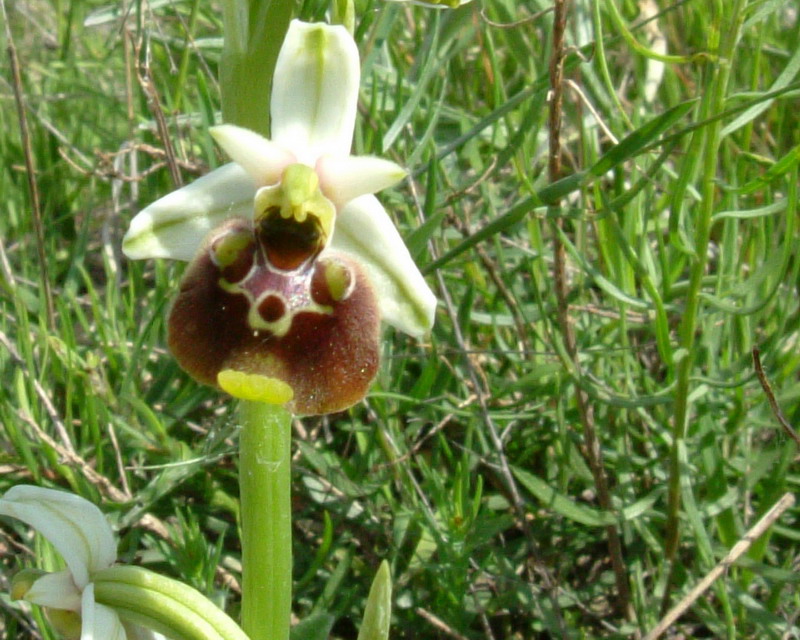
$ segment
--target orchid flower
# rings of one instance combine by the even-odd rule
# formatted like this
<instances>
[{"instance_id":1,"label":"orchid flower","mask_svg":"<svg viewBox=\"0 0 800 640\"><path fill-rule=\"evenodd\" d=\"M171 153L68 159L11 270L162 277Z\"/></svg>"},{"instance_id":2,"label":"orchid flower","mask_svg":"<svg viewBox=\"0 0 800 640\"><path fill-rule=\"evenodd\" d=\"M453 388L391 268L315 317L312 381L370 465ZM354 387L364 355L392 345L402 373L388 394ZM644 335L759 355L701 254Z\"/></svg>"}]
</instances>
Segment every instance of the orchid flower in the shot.
<instances>
[{"instance_id":1,"label":"orchid flower","mask_svg":"<svg viewBox=\"0 0 800 640\"><path fill-rule=\"evenodd\" d=\"M133 219L122 243L128 258L167 258L190 261L168 321L169 346L183 368L202 383L216 385L221 371L233 371L275 378L289 384L295 396L288 406L297 414L319 414L341 410L363 398L378 368L380 320L416 337L431 330L436 302L386 211L372 194L403 179L406 174L397 164L383 159L350 155L360 83L359 54L353 38L344 27L295 21L291 23L276 63L271 104L271 138L228 124L212 128L211 135L234 161L149 205Z\"/></svg>"},{"instance_id":2,"label":"orchid flower","mask_svg":"<svg viewBox=\"0 0 800 640\"><path fill-rule=\"evenodd\" d=\"M83 640L124 640L128 638L154 638L154 634L139 627L126 629L115 610L95 602L92 578L95 573L112 566L116 559L116 542L112 531L103 514L95 505L74 494L34 486L21 485L11 488L0 500L0 515L16 518L32 527L48 540L64 559L67 569L53 573L25 570L12 581L12 596L45 607L51 622L65 637Z\"/></svg>"}]
</instances>

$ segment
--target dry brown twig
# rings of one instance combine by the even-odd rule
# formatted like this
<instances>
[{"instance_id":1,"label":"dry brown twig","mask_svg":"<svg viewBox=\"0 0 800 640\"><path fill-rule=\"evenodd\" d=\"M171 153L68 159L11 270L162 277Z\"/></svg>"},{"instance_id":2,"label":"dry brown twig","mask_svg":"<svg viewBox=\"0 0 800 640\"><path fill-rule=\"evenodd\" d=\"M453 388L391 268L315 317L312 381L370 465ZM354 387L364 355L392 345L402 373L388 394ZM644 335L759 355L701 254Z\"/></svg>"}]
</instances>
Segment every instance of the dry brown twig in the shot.
<instances>
[{"instance_id":1,"label":"dry brown twig","mask_svg":"<svg viewBox=\"0 0 800 640\"><path fill-rule=\"evenodd\" d=\"M93 469L90 464L73 450L69 450L61 445L42 429L32 416L19 409L17 414L35 433L36 437L54 450L66 462L79 468L84 477L103 494L115 502L122 503L130 501L131 496L117 488L110 480Z\"/></svg>"},{"instance_id":2,"label":"dry brown twig","mask_svg":"<svg viewBox=\"0 0 800 640\"><path fill-rule=\"evenodd\" d=\"M467 638L453 629L442 620L432 613L421 607L417 607L415 611L419 616L427 621L432 626L439 631L456 640L468 640Z\"/></svg>"},{"instance_id":3,"label":"dry brown twig","mask_svg":"<svg viewBox=\"0 0 800 640\"><path fill-rule=\"evenodd\" d=\"M568 635L558 605L557 591L558 587L556 580L539 558L536 542L533 537L526 516L525 503L520 493L510 467L500 435L489 411L488 400L491 396L490 390L472 358L465 357L467 373L477 398L481 417L487 428L488 435L496 450L498 461L497 467L490 465L493 471L497 472L503 480L509 493L515 513L525 536L531 559L532 568L542 579L546 593L550 599L560 628L561 636L566 639ZM454 336L461 352L470 353L458 322L458 315L441 272L437 270L436 275L442 300L453 325Z\"/></svg>"},{"instance_id":4,"label":"dry brown twig","mask_svg":"<svg viewBox=\"0 0 800 640\"><path fill-rule=\"evenodd\" d=\"M795 501L794 496L790 493L785 493L775 504L731 549L719 563L701 579L693 589L672 609L661 620L642 640L655 640L661 636L734 562L745 553L756 540L763 535L776 520L788 509L794 505Z\"/></svg>"},{"instance_id":5,"label":"dry brown twig","mask_svg":"<svg viewBox=\"0 0 800 640\"><path fill-rule=\"evenodd\" d=\"M800 446L800 436L789 423L785 417L776 399L768 379L763 369L758 348L754 347L752 350L752 356L756 373L760 383L770 405L773 414L788 436L793 439L798 446Z\"/></svg>"},{"instance_id":6,"label":"dry brown twig","mask_svg":"<svg viewBox=\"0 0 800 640\"><path fill-rule=\"evenodd\" d=\"M553 7L548 7L548 8L516 21L505 23L496 22L488 18L485 8L480 10L480 15L486 24L493 27L503 29L513 29L535 21L553 11Z\"/></svg>"},{"instance_id":7,"label":"dry brown twig","mask_svg":"<svg viewBox=\"0 0 800 640\"><path fill-rule=\"evenodd\" d=\"M37 180L33 153L28 126L26 110L18 58L4 0L0 0L0 6L5 26L7 46L7 53L12 75L12 83L17 111L21 141L25 162L32 216L36 238L36 246L39 263L40 284L45 303L45 307L48 326L51 330L55 328L55 313L45 249L44 230L40 200L40 195Z\"/></svg>"},{"instance_id":8,"label":"dry brown twig","mask_svg":"<svg viewBox=\"0 0 800 640\"><path fill-rule=\"evenodd\" d=\"M159 136L164 147L167 163L173 183L176 188L182 186L182 180L165 116L157 90L151 74L149 60L149 50L146 46L143 60L137 68L138 81L147 101L148 106L156 122ZM141 45L137 44L135 51L135 57L140 60L141 50Z\"/></svg>"},{"instance_id":9,"label":"dry brown twig","mask_svg":"<svg viewBox=\"0 0 800 640\"><path fill-rule=\"evenodd\" d=\"M575 375L575 392L585 445L584 454L593 476L601 509L614 513L600 445L596 430L593 407L586 392L577 383L582 374L574 331L569 313L569 293L565 248L559 234L565 229L562 216L556 216L555 220L553 273L560 332ZM552 50L550 62L550 85L548 126L549 130L548 175L551 184L559 180L562 172L561 163L562 150L561 140L563 87L563 65L565 53L565 36L568 0L556 0L554 7ZM628 619L633 619L634 613L620 536L616 525L609 525L606 529L608 549L615 577L618 607Z\"/></svg>"},{"instance_id":10,"label":"dry brown twig","mask_svg":"<svg viewBox=\"0 0 800 640\"><path fill-rule=\"evenodd\" d=\"M719 563L700 580L697 584L675 607L665 614L661 621L645 636L644 640L655 640L663 634L733 563L746 552L754 542L766 532L769 528L784 512L795 504L795 497L790 493L785 493L772 507L731 549ZM788 436L800 447L800 437L785 417L778 403L762 365L759 348L755 347L751 350L755 371L775 417Z\"/></svg>"},{"instance_id":11,"label":"dry brown twig","mask_svg":"<svg viewBox=\"0 0 800 640\"><path fill-rule=\"evenodd\" d=\"M71 454L75 455L75 450L68 433L66 427L58 413L49 395L36 377L26 368L27 364L6 334L0 331L0 343L8 352L13 360L21 369L25 377L29 379L47 414L53 422L55 429L62 441L66 450Z\"/></svg>"}]
</instances>

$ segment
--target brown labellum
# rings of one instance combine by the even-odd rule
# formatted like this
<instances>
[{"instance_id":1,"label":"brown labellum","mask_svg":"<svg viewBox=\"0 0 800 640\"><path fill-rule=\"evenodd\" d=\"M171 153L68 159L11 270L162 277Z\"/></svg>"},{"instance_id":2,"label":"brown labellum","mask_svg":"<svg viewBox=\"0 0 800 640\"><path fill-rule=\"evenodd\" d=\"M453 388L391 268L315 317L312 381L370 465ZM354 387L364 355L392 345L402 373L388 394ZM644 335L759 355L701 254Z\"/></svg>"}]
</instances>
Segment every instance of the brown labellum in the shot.
<instances>
[{"instance_id":1,"label":"brown labellum","mask_svg":"<svg viewBox=\"0 0 800 640\"><path fill-rule=\"evenodd\" d=\"M264 213L258 224L257 236L260 244L263 248L269 262L278 269L287 270L297 269L301 264L318 253L323 247L325 239L318 222L313 216L309 215L303 222L299 222L293 218L284 218L277 207Z\"/></svg>"},{"instance_id":2,"label":"brown labellum","mask_svg":"<svg viewBox=\"0 0 800 640\"><path fill-rule=\"evenodd\" d=\"M287 407L297 415L315 415L340 411L362 400L378 369L380 320L376 299L371 286L358 264L347 256L330 252L317 256L316 248L304 262L297 259L303 252L296 242L291 251L293 269L280 268L270 262L269 252L254 232L250 221L234 218L211 232L184 275L168 321L169 346L181 366L199 382L216 386L217 374L225 368L282 379L293 388L294 398Z\"/></svg>"}]
</instances>

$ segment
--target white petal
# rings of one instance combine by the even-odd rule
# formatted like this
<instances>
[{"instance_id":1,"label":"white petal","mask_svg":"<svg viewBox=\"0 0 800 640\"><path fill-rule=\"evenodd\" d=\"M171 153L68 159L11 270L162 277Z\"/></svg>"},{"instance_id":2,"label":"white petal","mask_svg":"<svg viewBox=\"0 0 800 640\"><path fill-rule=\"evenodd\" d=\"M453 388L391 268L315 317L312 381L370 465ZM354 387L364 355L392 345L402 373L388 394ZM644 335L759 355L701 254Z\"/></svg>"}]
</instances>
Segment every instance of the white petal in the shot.
<instances>
[{"instance_id":1,"label":"white petal","mask_svg":"<svg viewBox=\"0 0 800 640\"><path fill-rule=\"evenodd\" d=\"M366 269L378 296L383 320L410 335L419 336L429 331L433 324L436 300L413 261L400 235L383 207L373 195L366 195L351 201L337 217L331 248L349 253L357 258Z\"/></svg>"},{"instance_id":2,"label":"white petal","mask_svg":"<svg viewBox=\"0 0 800 640\"><path fill-rule=\"evenodd\" d=\"M79 612L81 608L81 594L74 582L72 573L68 570L44 575L35 581L23 598L27 601L42 606Z\"/></svg>"},{"instance_id":3,"label":"white petal","mask_svg":"<svg viewBox=\"0 0 800 640\"><path fill-rule=\"evenodd\" d=\"M117 613L112 608L96 603L94 599L94 584L89 584L83 593L81 617L82 615L82 631L80 640L127 640L125 630Z\"/></svg>"},{"instance_id":4,"label":"white petal","mask_svg":"<svg viewBox=\"0 0 800 640\"><path fill-rule=\"evenodd\" d=\"M395 163L381 158L362 156L353 156L337 157L326 155L318 160L316 167L323 193L339 208L358 196L375 193L400 181L407 175L405 170Z\"/></svg>"},{"instance_id":5,"label":"white petal","mask_svg":"<svg viewBox=\"0 0 800 640\"><path fill-rule=\"evenodd\" d=\"M293 20L279 54L274 75L271 102L271 129L273 141L294 152L300 162L313 166L322 154L345 156L350 152L356 115L360 75L358 47L344 26L332 26L320 23L311 24Z\"/></svg>"},{"instance_id":6,"label":"white petal","mask_svg":"<svg viewBox=\"0 0 800 640\"><path fill-rule=\"evenodd\" d=\"M273 185L279 181L284 169L290 164L296 162L295 156L279 145L248 129L228 124L210 128L210 133L214 139L232 159L248 173L257 187Z\"/></svg>"},{"instance_id":7,"label":"white petal","mask_svg":"<svg viewBox=\"0 0 800 640\"><path fill-rule=\"evenodd\" d=\"M129 622L122 622L127 636L127 640L168 640L165 636L160 633L154 631L138 625L133 624Z\"/></svg>"},{"instance_id":8,"label":"white petal","mask_svg":"<svg viewBox=\"0 0 800 640\"><path fill-rule=\"evenodd\" d=\"M9 490L0 501L0 514L16 518L31 526L47 539L63 557L78 588L83 589L89 581L89 575L98 570L109 567L114 563L116 556L116 543L112 531L103 514L95 505L80 497L70 493L26 485L19 485Z\"/></svg>"},{"instance_id":9,"label":"white petal","mask_svg":"<svg viewBox=\"0 0 800 640\"><path fill-rule=\"evenodd\" d=\"M163 197L139 212L133 219L123 241L123 251L130 259L165 258L190 261L207 233L228 218L239 216L252 218L253 200L255 193L255 185L251 177L238 164L232 163L215 170L190 184Z\"/></svg>"}]
</instances>

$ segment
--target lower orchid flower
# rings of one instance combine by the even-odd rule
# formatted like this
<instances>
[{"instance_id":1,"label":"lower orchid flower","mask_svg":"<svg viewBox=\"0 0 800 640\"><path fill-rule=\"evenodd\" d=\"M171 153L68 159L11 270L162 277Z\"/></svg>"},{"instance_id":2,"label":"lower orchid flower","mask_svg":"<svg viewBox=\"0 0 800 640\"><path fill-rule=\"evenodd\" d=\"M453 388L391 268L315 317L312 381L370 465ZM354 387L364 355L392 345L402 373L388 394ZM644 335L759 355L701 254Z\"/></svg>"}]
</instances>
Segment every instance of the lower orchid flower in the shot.
<instances>
[{"instance_id":1,"label":"lower orchid flower","mask_svg":"<svg viewBox=\"0 0 800 640\"><path fill-rule=\"evenodd\" d=\"M85 640L116 640L153 638L154 634L138 627L126 627L114 609L95 602L93 575L112 566L116 559L116 542L112 531L101 511L94 505L81 497L65 492L25 485L12 487L0 500L0 515L16 518L32 527L48 540L64 559L68 569L50 574L36 570L26 570L17 575L12 582L12 599L22 599L44 607L53 626L66 638Z\"/></svg>"},{"instance_id":2,"label":"lower orchid flower","mask_svg":"<svg viewBox=\"0 0 800 640\"><path fill-rule=\"evenodd\" d=\"M63 558L67 569L53 573L26 568L11 579L11 599L22 599L43 607L54 629L68 640L163 640L167 637L185 640L247 640L247 636L235 622L198 591L172 578L155 573L141 566L116 564L116 543L114 535L102 512L93 504L75 494L32 486L21 485L11 488L0 500L0 515L18 519L32 527L48 540Z\"/></svg>"},{"instance_id":3,"label":"lower orchid flower","mask_svg":"<svg viewBox=\"0 0 800 640\"><path fill-rule=\"evenodd\" d=\"M297 415L323 414L341 410L363 398L378 369L381 319L415 337L431 329L436 302L384 208L372 194L401 180L406 173L394 163L380 158L350 156L360 78L357 44L344 27L292 22L277 60L271 102L272 136L269 140L251 131L227 124L211 129L212 136L235 161L164 197L141 211L132 221L122 246L129 258L163 257L190 261L168 321L170 347L182 367L200 382L218 385L220 372L232 371L280 379L294 391L288 406Z\"/></svg>"}]
</instances>

